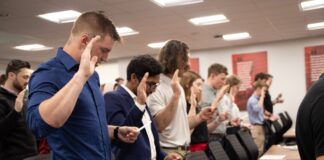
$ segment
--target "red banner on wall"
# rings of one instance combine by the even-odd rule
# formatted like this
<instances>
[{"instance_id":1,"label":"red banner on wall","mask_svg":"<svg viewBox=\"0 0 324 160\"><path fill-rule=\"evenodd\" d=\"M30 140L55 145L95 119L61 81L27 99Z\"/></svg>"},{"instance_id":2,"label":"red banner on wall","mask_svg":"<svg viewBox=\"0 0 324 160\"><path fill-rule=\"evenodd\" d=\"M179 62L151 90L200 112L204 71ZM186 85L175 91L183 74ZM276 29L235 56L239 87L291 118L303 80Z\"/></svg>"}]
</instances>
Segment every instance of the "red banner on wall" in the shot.
<instances>
[{"instance_id":1,"label":"red banner on wall","mask_svg":"<svg viewBox=\"0 0 324 160\"><path fill-rule=\"evenodd\" d=\"M252 85L254 78L254 76L258 73L263 72L267 73L267 54L266 50L261 52L250 53L238 54L233 54L232 56L233 74L237 75L242 81L242 86L241 84L240 90L235 99L236 104L237 104L241 111L242 110L246 110L246 106L248 98L250 97L253 92Z\"/></svg>"},{"instance_id":2,"label":"red banner on wall","mask_svg":"<svg viewBox=\"0 0 324 160\"><path fill-rule=\"evenodd\" d=\"M199 66L200 68L199 63L199 58L190 58L189 60L190 66L190 70L195 72L199 74L199 68L200 70Z\"/></svg>"},{"instance_id":3,"label":"red banner on wall","mask_svg":"<svg viewBox=\"0 0 324 160\"><path fill-rule=\"evenodd\" d=\"M318 79L320 75L324 70L324 45L320 45L322 46L315 46L305 47L305 60L306 86L307 90L311 87L314 82Z\"/></svg>"}]
</instances>

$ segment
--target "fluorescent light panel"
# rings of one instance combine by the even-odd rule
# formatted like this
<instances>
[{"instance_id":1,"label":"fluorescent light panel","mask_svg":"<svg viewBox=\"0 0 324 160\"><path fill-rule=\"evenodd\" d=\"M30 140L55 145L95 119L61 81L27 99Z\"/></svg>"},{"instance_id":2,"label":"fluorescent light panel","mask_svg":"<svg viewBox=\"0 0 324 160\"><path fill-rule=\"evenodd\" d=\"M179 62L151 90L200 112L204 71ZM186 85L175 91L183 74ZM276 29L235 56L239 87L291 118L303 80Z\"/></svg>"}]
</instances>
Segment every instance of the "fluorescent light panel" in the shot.
<instances>
[{"instance_id":1,"label":"fluorescent light panel","mask_svg":"<svg viewBox=\"0 0 324 160\"><path fill-rule=\"evenodd\" d=\"M47 47L41 44L27 44L29 45L25 45L15 46L14 48L19 50L30 51L36 51L49 50L54 48L50 47Z\"/></svg>"},{"instance_id":2,"label":"fluorescent light panel","mask_svg":"<svg viewBox=\"0 0 324 160\"><path fill-rule=\"evenodd\" d=\"M74 22L81 14L80 12L72 10L65 10L67 11L62 11L49 13L38 15L38 17L39 17L46 20L57 23L67 23Z\"/></svg>"},{"instance_id":3,"label":"fluorescent light panel","mask_svg":"<svg viewBox=\"0 0 324 160\"><path fill-rule=\"evenodd\" d=\"M324 22L319 22L317 23L308 24L307 26L307 29L310 30L324 29Z\"/></svg>"},{"instance_id":4,"label":"fluorescent light panel","mask_svg":"<svg viewBox=\"0 0 324 160\"><path fill-rule=\"evenodd\" d=\"M163 41L165 42L159 42L149 43L147 46L151 48L157 49L161 48L165 45L167 41Z\"/></svg>"},{"instance_id":5,"label":"fluorescent light panel","mask_svg":"<svg viewBox=\"0 0 324 160\"><path fill-rule=\"evenodd\" d=\"M240 32L242 33L227 34L222 36L224 40L229 41L238 40L251 38L250 34L247 32Z\"/></svg>"},{"instance_id":6,"label":"fluorescent light panel","mask_svg":"<svg viewBox=\"0 0 324 160\"><path fill-rule=\"evenodd\" d=\"M222 14L217 14L219 15L215 15L200 17L194 18L187 20L190 22L195 25L209 25L223 23L229 22L229 21L226 16L225 16Z\"/></svg>"},{"instance_id":7,"label":"fluorescent light panel","mask_svg":"<svg viewBox=\"0 0 324 160\"><path fill-rule=\"evenodd\" d=\"M311 0L309 1L304 1L300 3L300 6L303 11L305 11L317 9L324 8L324 0Z\"/></svg>"},{"instance_id":8,"label":"fluorescent light panel","mask_svg":"<svg viewBox=\"0 0 324 160\"><path fill-rule=\"evenodd\" d=\"M162 7L169 7L174 6L187 5L199 3L203 2L203 0L150 0L153 2L158 5Z\"/></svg>"},{"instance_id":9,"label":"fluorescent light panel","mask_svg":"<svg viewBox=\"0 0 324 160\"><path fill-rule=\"evenodd\" d=\"M132 35L139 34L139 32L135 31L132 29L128 27L118 27L116 28L119 35L122 36L127 36Z\"/></svg>"}]
</instances>

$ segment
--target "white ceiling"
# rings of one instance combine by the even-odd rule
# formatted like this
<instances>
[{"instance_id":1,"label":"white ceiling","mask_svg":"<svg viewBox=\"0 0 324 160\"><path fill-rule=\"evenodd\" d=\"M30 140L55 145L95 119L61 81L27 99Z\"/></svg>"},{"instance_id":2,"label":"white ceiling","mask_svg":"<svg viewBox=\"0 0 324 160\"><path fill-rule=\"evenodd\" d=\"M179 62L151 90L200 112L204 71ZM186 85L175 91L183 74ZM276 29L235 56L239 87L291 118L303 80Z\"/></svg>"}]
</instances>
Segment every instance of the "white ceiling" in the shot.
<instances>
[{"instance_id":1,"label":"white ceiling","mask_svg":"<svg viewBox=\"0 0 324 160\"><path fill-rule=\"evenodd\" d=\"M48 51L30 52L21 51L13 49L14 46L32 43L39 43L56 48L64 45L68 37L72 24L58 24L46 21L36 17L38 14L71 9L82 12L94 10L99 10L104 11L107 16L112 19L116 26L128 26L140 32L140 34L131 36L124 37L124 43L116 45L110 55L111 60L145 53L154 54L158 53L158 50L147 47L148 43L173 39L178 39L184 41L190 46L191 50L198 50L260 43L318 36L324 36L324 29L311 31L306 30L306 25L309 23L324 21L324 9L301 12L298 5L302 0L206 0L202 3L191 5L166 8L162 8L156 5L149 0L36 0L0 0L0 14L8 14L8 17L0 17L0 59L23 59L35 62L42 62L55 55L56 49ZM212 14L224 14L231 21L228 23L198 27L193 25L187 21L188 19L201 16L211 15ZM246 31L251 34L252 39L228 42L221 39L215 39L213 35L217 35L240 32Z\"/></svg>"}]
</instances>

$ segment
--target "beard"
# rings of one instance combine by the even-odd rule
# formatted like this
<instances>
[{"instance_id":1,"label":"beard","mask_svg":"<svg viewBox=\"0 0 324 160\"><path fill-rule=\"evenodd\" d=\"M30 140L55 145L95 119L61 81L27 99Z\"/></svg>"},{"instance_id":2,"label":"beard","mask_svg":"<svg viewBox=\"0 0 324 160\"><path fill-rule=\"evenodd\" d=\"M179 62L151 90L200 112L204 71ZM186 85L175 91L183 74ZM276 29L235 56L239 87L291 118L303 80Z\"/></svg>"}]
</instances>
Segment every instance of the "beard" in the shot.
<instances>
[{"instance_id":1,"label":"beard","mask_svg":"<svg viewBox=\"0 0 324 160\"><path fill-rule=\"evenodd\" d=\"M13 82L13 87L19 91L20 92L24 89L26 89L24 88L28 85L26 84L22 85L22 83L21 85L17 79L16 78Z\"/></svg>"}]
</instances>

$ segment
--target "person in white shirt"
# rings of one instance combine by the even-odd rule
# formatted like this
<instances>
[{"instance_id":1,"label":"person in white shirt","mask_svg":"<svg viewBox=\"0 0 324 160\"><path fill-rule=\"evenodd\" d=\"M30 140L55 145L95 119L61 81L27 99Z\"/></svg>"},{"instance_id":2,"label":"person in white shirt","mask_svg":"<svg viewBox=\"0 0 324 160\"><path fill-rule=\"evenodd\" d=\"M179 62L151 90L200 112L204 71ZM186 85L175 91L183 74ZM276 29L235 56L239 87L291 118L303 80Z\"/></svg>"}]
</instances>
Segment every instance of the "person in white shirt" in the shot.
<instances>
[{"instance_id":1,"label":"person in white shirt","mask_svg":"<svg viewBox=\"0 0 324 160\"><path fill-rule=\"evenodd\" d=\"M184 156L186 152L186 148L190 143L190 129L195 127L204 121L211 119L214 112L214 108L207 107L198 114L193 116L188 116L186 112L186 100L183 88L180 86L178 78L182 76L185 71L189 70L189 47L183 42L176 40L169 40L161 50L158 59L164 68L161 75L161 81L155 92L148 97L148 105L156 123L159 133L160 139L160 143L164 151L169 152L177 151Z\"/></svg>"},{"instance_id":2,"label":"person in white shirt","mask_svg":"<svg viewBox=\"0 0 324 160\"><path fill-rule=\"evenodd\" d=\"M226 132L226 128L228 123L229 124L232 126L239 126L241 122L240 117L239 109L236 104L235 101L235 97L239 90L241 84L241 80L236 76L234 75L230 75L232 76L227 77L225 81L225 85L229 85L229 90L228 88L227 92L223 97L218 108L219 112L224 113L222 112L226 112L228 116L228 121L225 121L223 122L217 127L216 132L225 134Z\"/></svg>"}]
</instances>

